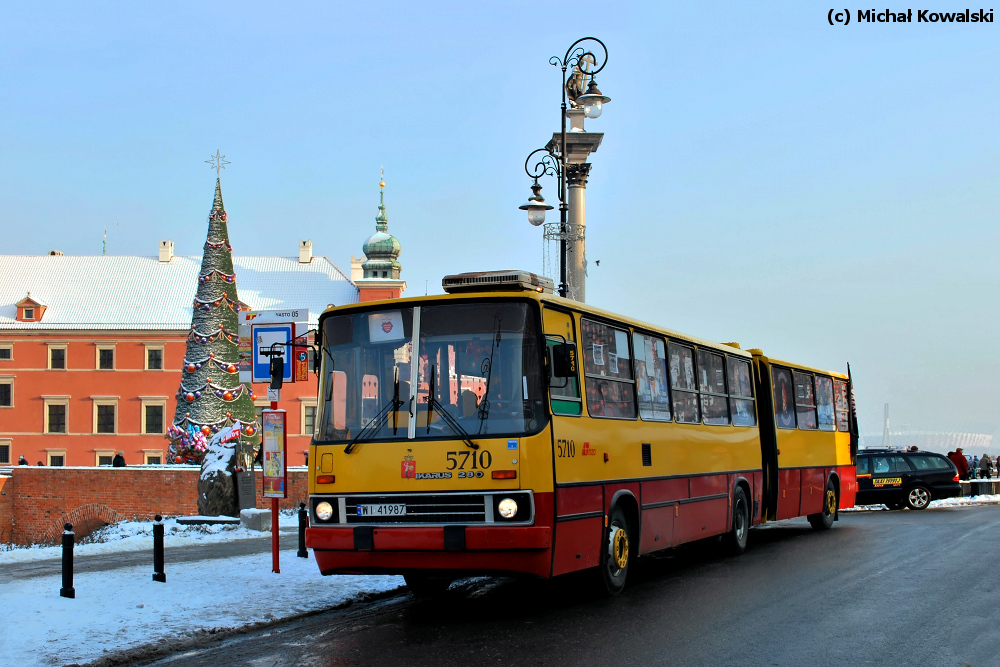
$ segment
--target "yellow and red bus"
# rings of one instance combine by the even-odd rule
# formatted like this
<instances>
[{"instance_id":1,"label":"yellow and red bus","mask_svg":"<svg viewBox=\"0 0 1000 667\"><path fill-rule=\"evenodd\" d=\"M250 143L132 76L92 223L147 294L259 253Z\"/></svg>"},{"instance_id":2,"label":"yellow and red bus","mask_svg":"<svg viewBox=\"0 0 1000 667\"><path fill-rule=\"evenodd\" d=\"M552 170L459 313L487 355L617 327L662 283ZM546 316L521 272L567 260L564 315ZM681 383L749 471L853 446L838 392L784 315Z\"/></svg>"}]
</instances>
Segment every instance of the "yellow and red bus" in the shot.
<instances>
[{"instance_id":1,"label":"yellow and red bus","mask_svg":"<svg viewBox=\"0 0 1000 667\"><path fill-rule=\"evenodd\" d=\"M720 534L733 553L745 550L749 527L768 521L807 515L816 529L830 528L839 508L854 505L857 432L848 376L765 357L762 352L695 338L553 295L551 281L525 271L449 275L444 281L445 295L356 304L328 309L320 319L321 364L318 413L310 453L310 525L305 536L322 574L357 573L403 574L411 587L427 590L463 575L516 572L545 578L595 567L608 593L620 592L634 557Z\"/></svg>"}]
</instances>

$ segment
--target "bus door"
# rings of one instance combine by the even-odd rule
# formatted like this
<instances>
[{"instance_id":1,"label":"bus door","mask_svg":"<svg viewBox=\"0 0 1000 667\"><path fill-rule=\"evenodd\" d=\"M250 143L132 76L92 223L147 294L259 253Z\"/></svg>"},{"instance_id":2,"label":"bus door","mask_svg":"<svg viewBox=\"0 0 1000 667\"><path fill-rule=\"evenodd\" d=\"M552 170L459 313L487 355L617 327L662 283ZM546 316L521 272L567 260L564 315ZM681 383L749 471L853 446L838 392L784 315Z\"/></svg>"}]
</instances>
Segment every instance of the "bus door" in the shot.
<instances>
[{"instance_id":1,"label":"bus door","mask_svg":"<svg viewBox=\"0 0 1000 667\"><path fill-rule=\"evenodd\" d=\"M777 514L779 490L778 476L777 436L770 367L765 357L755 354L753 360L754 378L756 387L759 433L763 474L763 505L760 509L760 520L776 520Z\"/></svg>"},{"instance_id":2,"label":"bus door","mask_svg":"<svg viewBox=\"0 0 1000 667\"><path fill-rule=\"evenodd\" d=\"M552 574L557 575L599 565L603 530L604 503L603 486L599 483L581 485L581 481L587 479L586 466L597 464L588 453L588 419L583 417L579 356L573 314L545 306L542 313L549 369L549 395L552 418L552 449L555 491L555 511L554 548Z\"/></svg>"}]
</instances>

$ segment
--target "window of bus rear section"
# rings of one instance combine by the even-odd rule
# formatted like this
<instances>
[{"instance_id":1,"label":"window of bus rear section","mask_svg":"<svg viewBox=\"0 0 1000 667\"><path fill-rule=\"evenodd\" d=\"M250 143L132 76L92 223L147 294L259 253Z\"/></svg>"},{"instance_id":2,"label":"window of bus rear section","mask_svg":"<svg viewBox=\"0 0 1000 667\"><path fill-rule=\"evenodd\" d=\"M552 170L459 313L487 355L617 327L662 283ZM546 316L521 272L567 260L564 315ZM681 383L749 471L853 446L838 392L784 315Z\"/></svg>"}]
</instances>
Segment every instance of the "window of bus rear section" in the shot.
<instances>
[{"instance_id":1,"label":"window of bus rear section","mask_svg":"<svg viewBox=\"0 0 1000 667\"><path fill-rule=\"evenodd\" d=\"M418 332L417 400L414 439L455 439L463 437L462 430L473 437L528 434L539 431L546 423L545 400L542 378L542 343L536 305L507 300L500 302L455 302L414 307L331 315L324 321L323 348L323 374L317 443L342 443L350 441L366 428L365 441L408 439L409 402L413 385L414 327Z\"/></svg>"}]
</instances>

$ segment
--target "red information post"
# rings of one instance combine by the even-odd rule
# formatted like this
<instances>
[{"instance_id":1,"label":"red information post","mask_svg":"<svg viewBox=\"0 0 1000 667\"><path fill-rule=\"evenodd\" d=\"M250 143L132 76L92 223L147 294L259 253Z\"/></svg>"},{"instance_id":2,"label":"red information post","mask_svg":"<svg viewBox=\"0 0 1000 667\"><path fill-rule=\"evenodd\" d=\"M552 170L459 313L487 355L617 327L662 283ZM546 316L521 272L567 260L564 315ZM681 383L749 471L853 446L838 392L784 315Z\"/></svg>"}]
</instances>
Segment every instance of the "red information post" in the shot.
<instances>
[{"instance_id":1,"label":"red information post","mask_svg":"<svg viewBox=\"0 0 1000 667\"><path fill-rule=\"evenodd\" d=\"M287 449L286 426L286 410L271 408L262 411L263 488L263 497L272 499L272 547L273 573L280 573L279 556L278 499L287 497Z\"/></svg>"}]
</instances>

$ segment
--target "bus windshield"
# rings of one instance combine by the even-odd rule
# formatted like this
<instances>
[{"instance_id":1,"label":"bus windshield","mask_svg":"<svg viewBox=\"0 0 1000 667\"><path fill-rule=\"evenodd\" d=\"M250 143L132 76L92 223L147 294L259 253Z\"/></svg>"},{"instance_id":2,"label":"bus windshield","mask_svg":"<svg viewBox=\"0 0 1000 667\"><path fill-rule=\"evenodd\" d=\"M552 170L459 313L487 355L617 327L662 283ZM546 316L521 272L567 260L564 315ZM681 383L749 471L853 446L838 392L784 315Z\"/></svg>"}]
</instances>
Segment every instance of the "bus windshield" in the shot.
<instances>
[{"instance_id":1,"label":"bus windshield","mask_svg":"<svg viewBox=\"0 0 1000 667\"><path fill-rule=\"evenodd\" d=\"M539 430L545 423L541 340L536 309L527 302L502 301L472 302L397 308L329 316L325 321L323 333L323 367L316 443L418 439L458 439L522 435ZM416 387L416 406L411 405L412 387ZM411 424L411 410L415 407L416 415ZM414 355L420 361L413 367Z\"/></svg>"}]
</instances>

